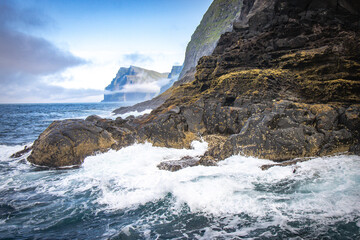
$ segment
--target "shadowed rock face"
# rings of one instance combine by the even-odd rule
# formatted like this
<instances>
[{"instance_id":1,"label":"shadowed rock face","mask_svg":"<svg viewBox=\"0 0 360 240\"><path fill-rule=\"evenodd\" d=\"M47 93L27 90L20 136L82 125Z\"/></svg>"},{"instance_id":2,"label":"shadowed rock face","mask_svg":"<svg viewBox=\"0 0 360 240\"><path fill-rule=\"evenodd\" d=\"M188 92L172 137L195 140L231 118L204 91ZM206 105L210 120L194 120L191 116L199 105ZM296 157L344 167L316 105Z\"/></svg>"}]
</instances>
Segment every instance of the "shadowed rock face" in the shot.
<instances>
[{"instance_id":1,"label":"shadowed rock face","mask_svg":"<svg viewBox=\"0 0 360 240\"><path fill-rule=\"evenodd\" d=\"M242 154L280 161L297 158L320 156L349 151L359 154L360 123L360 37L359 4L355 1L324 1L246 0L243 5L240 16L232 32L222 35L212 55L201 58L198 64L194 81L172 89L167 100L150 114L136 119L97 120L94 124L110 133L117 142L113 147L117 149L137 141L148 141L157 146L181 148L190 146L191 141L204 137L209 143L209 148L198 164L213 165L218 161L235 154ZM34 149L30 159L34 159L42 154L34 143ZM57 142L40 137L37 144L51 142L56 146Z\"/></svg>"}]
</instances>

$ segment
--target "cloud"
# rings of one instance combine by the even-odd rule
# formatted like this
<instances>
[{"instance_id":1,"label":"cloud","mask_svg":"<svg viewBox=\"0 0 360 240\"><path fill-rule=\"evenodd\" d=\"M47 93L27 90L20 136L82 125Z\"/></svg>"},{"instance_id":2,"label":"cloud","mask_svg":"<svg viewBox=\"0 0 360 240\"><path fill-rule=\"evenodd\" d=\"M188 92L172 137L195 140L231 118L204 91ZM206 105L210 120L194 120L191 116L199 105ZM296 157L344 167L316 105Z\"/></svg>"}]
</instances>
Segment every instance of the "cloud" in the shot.
<instances>
[{"instance_id":1,"label":"cloud","mask_svg":"<svg viewBox=\"0 0 360 240\"><path fill-rule=\"evenodd\" d=\"M39 38L24 34L24 33L13 31L9 31L6 29L0 29L0 69L7 72L12 73L18 72L39 75L44 75L51 74L65 70L67 68L87 63L83 59L73 56L70 52L64 51L59 49L51 43L44 39Z\"/></svg>"},{"instance_id":2,"label":"cloud","mask_svg":"<svg viewBox=\"0 0 360 240\"><path fill-rule=\"evenodd\" d=\"M160 87L155 83L157 82L149 82L149 83L131 84L127 84L123 86L123 88L118 92L128 93L132 92L149 93L157 93L160 91Z\"/></svg>"},{"instance_id":3,"label":"cloud","mask_svg":"<svg viewBox=\"0 0 360 240\"><path fill-rule=\"evenodd\" d=\"M43 102L83 102L87 100L88 101L99 101L102 99L104 92L103 90L91 89L70 89L59 86L50 85L43 82L35 76L26 74L17 74L14 76L8 76L10 81L15 80L10 84L6 84L0 83L0 87L2 91L0 95L0 102L5 103L10 102L15 103L34 102L32 103ZM23 79L23 81L19 81L19 78ZM0 73L0 79L2 76Z\"/></svg>"},{"instance_id":4,"label":"cloud","mask_svg":"<svg viewBox=\"0 0 360 240\"><path fill-rule=\"evenodd\" d=\"M132 54L127 54L123 55L123 61L128 62L130 62L130 64L142 64L146 62L153 62L153 59L149 56L143 54L137 53L130 53Z\"/></svg>"},{"instance_id":5,"label":"cloud","mask_svg":"<svg viewBox=\"0 0 360 240\"><path fill-rule=\"evenodd\" d=\"M25 9L22 9L15 5L14 1L6 0L2 0L0 3L0 24L9 28L20 28L20 29L32 27L44 27L48 25L52 20L42 12L37 9L33 9L29 8Z\"/></svg>"},{"instance_id":6,"label":"cloud","mask_svg":"<svg viewBox=\"0 0 360 240\"><path fill-rule=\"evenodd\" d=\"M0 76L1 102L7 102L14 101L10 99L18 100L21 98L28 99L32 93L34 99L38 99L42 97L46 99L51 95L63 93L65 97L69 91L63 88L52 86L43 80L44 76L56 74L61 72L69 68L85 64L87 61L75 56L68 51L60 49L46 39L36 36L31 35L27 31L32 28L42 28L46 26L50 19L36 9L22 9L15 5L14 1L0 1ZM9 97L8 101L4 97Z\"/></svg>"}]
</instances>

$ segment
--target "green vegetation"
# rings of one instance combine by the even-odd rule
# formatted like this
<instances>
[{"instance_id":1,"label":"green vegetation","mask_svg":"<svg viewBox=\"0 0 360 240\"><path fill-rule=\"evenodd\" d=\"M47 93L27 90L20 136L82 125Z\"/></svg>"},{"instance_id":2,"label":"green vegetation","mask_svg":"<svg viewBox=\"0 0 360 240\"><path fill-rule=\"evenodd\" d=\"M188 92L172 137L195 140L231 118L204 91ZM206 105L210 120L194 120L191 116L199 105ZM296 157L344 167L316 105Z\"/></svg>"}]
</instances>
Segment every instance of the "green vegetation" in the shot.
<instances>
[{"instance_id":1,"label":"green vegetation","mask_svg":"<svg viewBox=\"0 0 360 240\"><path fill-rule=\"evenodd\" d=\"M182 73L184 73L190 69L190 68L195 67L200 57L211 54L216 45L216 43L219 39L221 35L227 31L232 31L232 24L236 18L237 19L243 4L243 0L214 0L208 10L203 17L199 25L192 36L191 40L187 46L185 59L184 66Z\"/></svg>"},{"instance_id":2,"label":"green vegetation","mask_svg":"<svg viewBox=\"0 0 360 240\"><path fill-rule=\"evenodd\" d=\"M200 24L197 28L192 37L189 47L195 46L196 49L198 49L202 46L208 44L212 44L217 41L220 37L226 30L230 30L229 27L235 19L240 10L242 6L243 0L215 0L210 7L204 16Z\"/></svg>"}]
</instances>

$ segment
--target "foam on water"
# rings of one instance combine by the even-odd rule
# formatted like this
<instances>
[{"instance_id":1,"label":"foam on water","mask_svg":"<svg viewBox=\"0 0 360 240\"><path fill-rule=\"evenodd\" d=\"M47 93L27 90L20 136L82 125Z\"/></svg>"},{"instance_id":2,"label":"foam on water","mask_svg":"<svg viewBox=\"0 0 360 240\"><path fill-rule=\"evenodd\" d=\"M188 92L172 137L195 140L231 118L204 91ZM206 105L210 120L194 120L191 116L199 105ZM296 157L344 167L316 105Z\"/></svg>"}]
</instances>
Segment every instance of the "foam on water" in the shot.
<instances>
[{"instance_id":1,"label":"foam on water","mask_svg":"<svg viewBox=\"0 0 360 240\"><path fill-rule=\"evenodd\" d=\"M152 110L153 109L146 109L146 110L138 112L139 111L132 111L124 114L114 115L114 119L115 118L119 116L125 119L126 117L127 119L127 117L132 115L132 116L136 117L146 114L150 114Z\"/></svg>"},{"instance_id":2,"label":"foam on water","mask_svg":"<svg viewBox=\"0 0 360 240\"><path fill-rule=\"evenodd\" d=\"M269 163L269 161L240 156L234 156L220 163L218 167L205 167L201 166L189 168L173 173L157 169L156 165L163 160L179 158L186 155L195 156L204 152L206 148L205 144L195 143L199 146L193 150L179 150L153 147L149 144L138 144L117 152L110 152L101 156L91 157L86 160L81 175L91 177L101 189L101 196L97 201L110 211L117 209L135 208L150 201L154 202L165 197L169 192L173 196L172 211L179 214L185 204L192 213L199 213L222 219L217 221L215 225L225 224L230 228L237 229L228 236L243 236L256 229L277 226L288 231L296 233L301 227L294 226L293 222L312 222L319 226L327 226L340 221L353 221L360 217L360 205L356 204L360 199L360 191L358 187L360 183L360 158L356 156L339 156L315 159L310 161L297 164L297 172L293 173L294 166L282 167L274 167L265 172L260 169L261 165ZM244 215L257 222L249 227L244 227L240 229L236 226L244 224ZM214 231L207 227L205 237L228 234L223 231Z\"/></svg>"},{"instance_id":3,"label":"foam on water","mask_svg":"<svg viewBox=\"0 0 360 240\"><path fill-rule=\"evenodd\" d=\"M0 192L9 188L26 189L34 189L33 192L27 192L27 198L31 199L42 194L59 197L59 219L49 225L56 225L66 216L60 217L62 211L69 211L71 216L91 206L96 206L95 215L105 213L109 214L123 212L151 211L147 214L142 213L134 221L122 225L122 234L134 236L134 231L141 232L141 238L163 236L152 229L156 225L173 223L174 219L190 217L177 223L183 237L205 239L261 236L267 238L281 237L278 232L315 238L330 231L337 231L336 224L354 223L350 226L358 231L354 236L360 236L360 187L360 156L337 156L318 158L297 164L296 166L274 167L266 171L260 169L261 165L270 163L269 161L243 156L233 156L213 167L196 166L175 172L161 171L156 167L161 161L179 159L184 156L199 156L207 150L207 144L203 142L193 142L193 149L173 149L154 147L148 143L135 145L125 148L86 158L82 167L78 169L55 171L28 171L19 175L24 168L31 169L30 164L17 164L16 169L6 175L2 173ZM0 146L0 159L7 158L16 149L20 150L23 146L11 147ZM187 221L198 218L206 223L198 225L196 230L188 230ZM121 230L116 227L108 226L103 236L108 237ZM72 199L84 195L88 196L67 204L62 203L62 195ZM36 204L40 203L35 201L24 207L34 207L34 215L42 209L36 210ZM51 222L50 218L41 219L42 223ZM23 224L32 224L29 219ZM149 206L144 211L143 206ZM157 207L152 210L154 203ZM311 229L310 233L303 233Z\"/></svg>"}]
</instances>

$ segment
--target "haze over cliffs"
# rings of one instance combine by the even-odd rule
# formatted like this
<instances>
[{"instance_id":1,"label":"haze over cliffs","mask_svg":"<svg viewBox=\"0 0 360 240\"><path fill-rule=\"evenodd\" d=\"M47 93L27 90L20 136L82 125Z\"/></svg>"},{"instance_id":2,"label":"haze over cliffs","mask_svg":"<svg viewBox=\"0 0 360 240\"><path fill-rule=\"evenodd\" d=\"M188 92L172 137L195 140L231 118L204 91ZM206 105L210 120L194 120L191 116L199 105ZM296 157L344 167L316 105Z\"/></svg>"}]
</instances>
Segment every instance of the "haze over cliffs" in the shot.
<instances>
[{"instance_id":1,"label":"haze over cliffs","mask_svg":"<svg viewBox=\"0 0 360 240\"><path fill-rule=\"evenodd\" d=\"M161 93L168 89L177 79L180 72L182 68L181 66L173 66L173 67L170 73L161 73L154 71L134 66L130 66L129 68L121 67L115 77L112 81L105 89L107 91L104 95L104 99L103 102L136 102L148 100Z\"/></svg>"}]
</instances>

